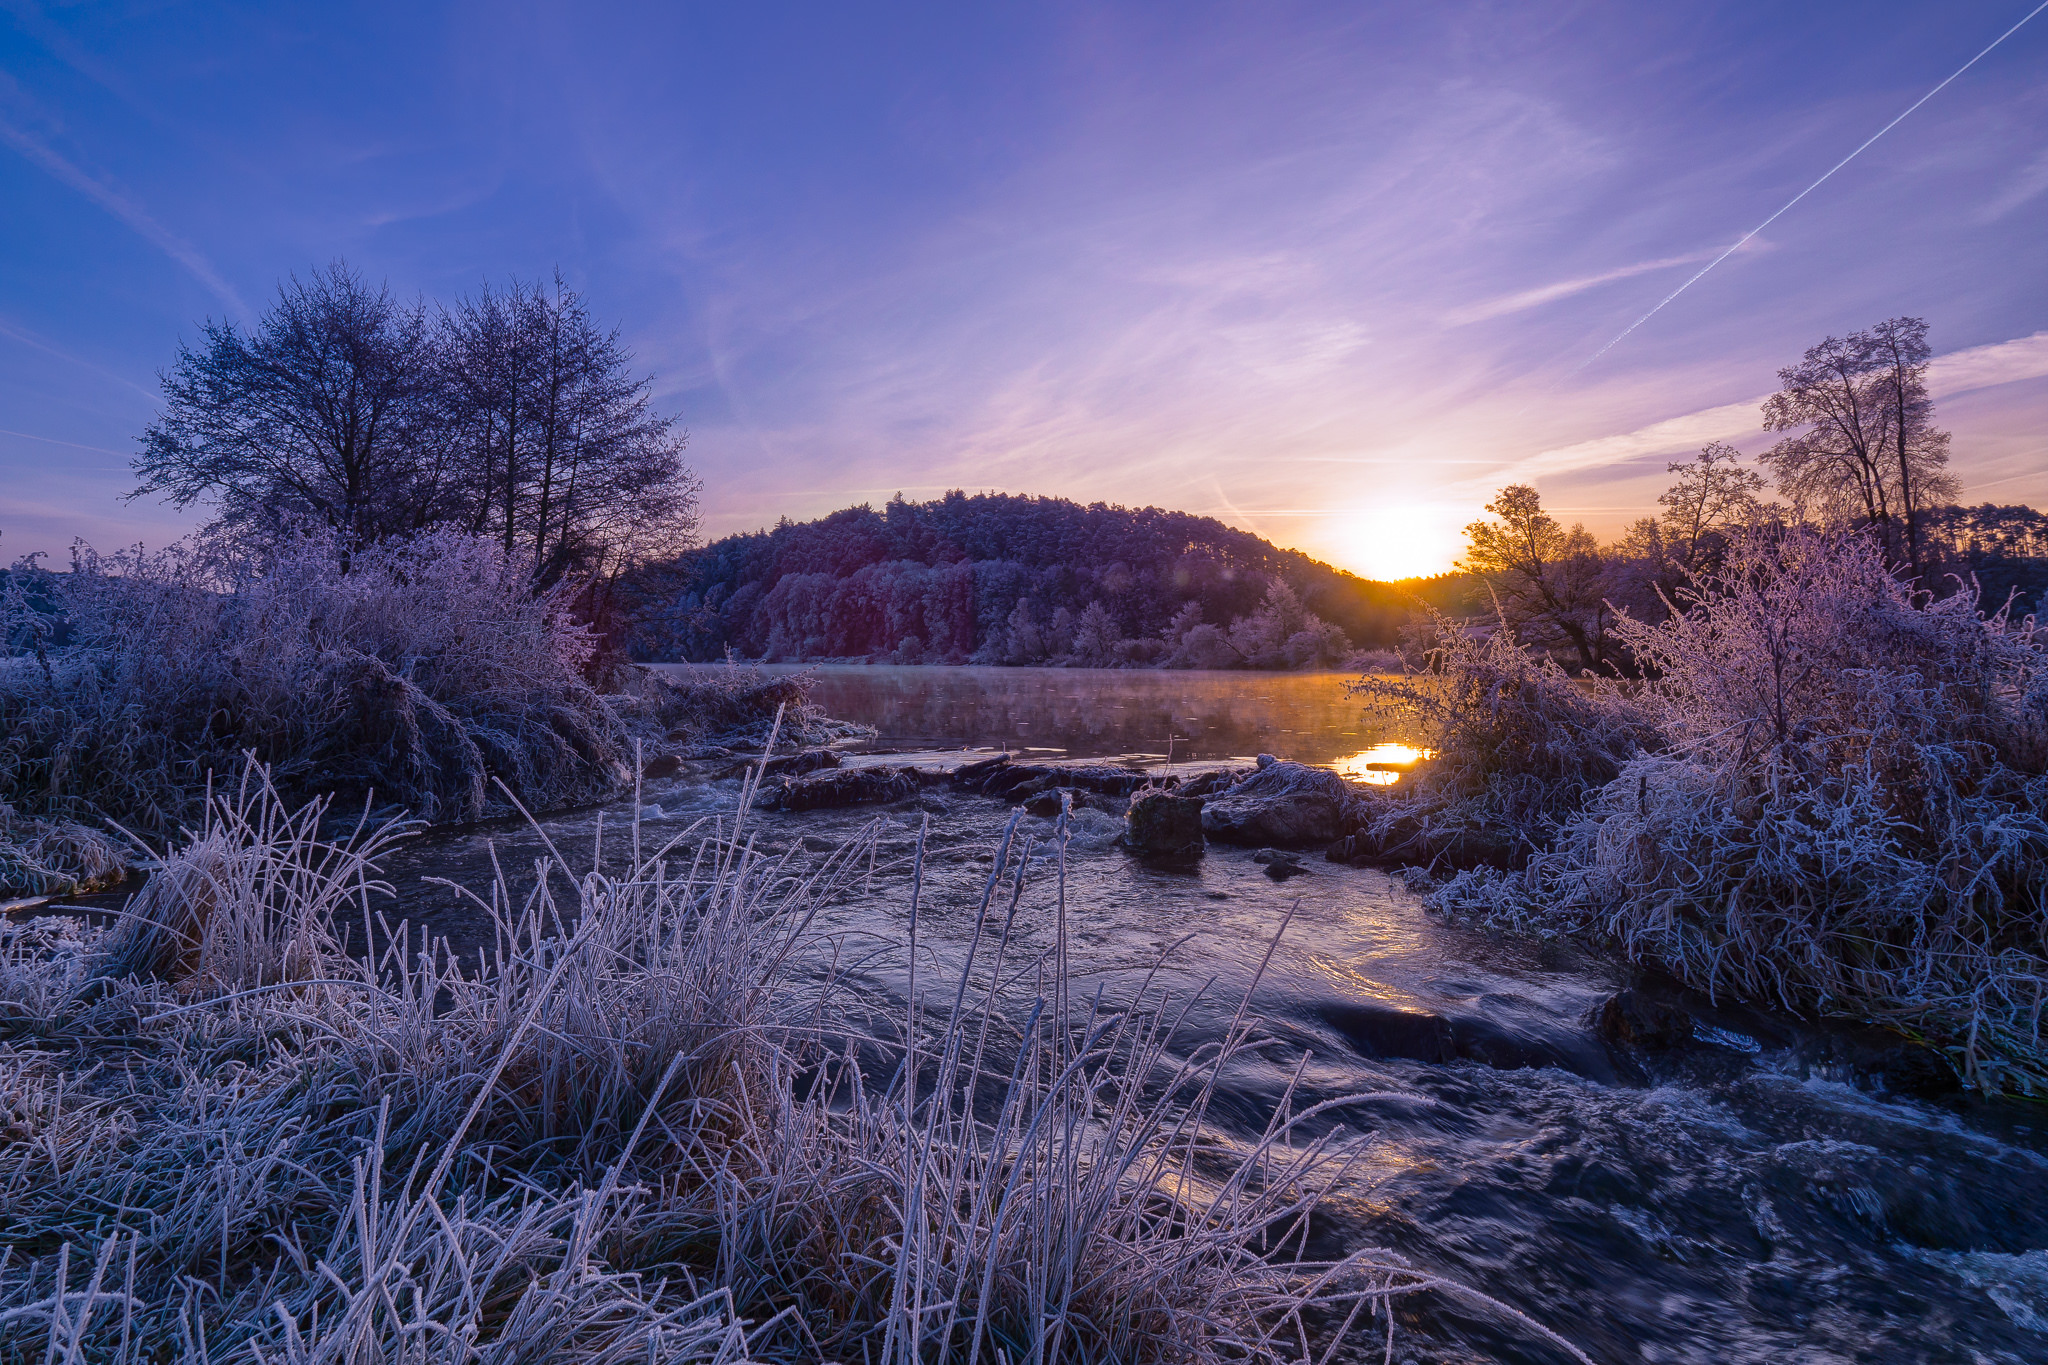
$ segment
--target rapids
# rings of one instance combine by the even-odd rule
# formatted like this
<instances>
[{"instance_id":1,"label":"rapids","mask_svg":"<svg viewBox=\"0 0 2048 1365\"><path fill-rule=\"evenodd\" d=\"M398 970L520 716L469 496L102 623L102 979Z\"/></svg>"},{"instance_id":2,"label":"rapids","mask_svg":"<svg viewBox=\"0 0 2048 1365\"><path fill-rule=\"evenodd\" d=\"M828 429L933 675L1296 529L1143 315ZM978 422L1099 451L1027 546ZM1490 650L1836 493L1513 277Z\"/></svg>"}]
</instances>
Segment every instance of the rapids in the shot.
<instances>
[{"instance_id":1,"label":"rapids","mask_svg":"<svg viewBox=\"0 0 2048 1365\"><path fill-rule=\"evenodd\" d=\"M1154 988L1197 1003L1182 1028L1183 1048L1215 1039L1253 979L1252 1006L1279 1041L1259 1063L1236 1070L1215 1116L1256 1131L1306 1052L1301 1103L1356 1094L1340 1117L1365 1150L1317 1230L1326 1250L1381 1244L1523 1309L1604 1362L2043 1361L2048 1355L2048 1115L2036 1104L1917 1099L1874 1092L1804 1060L1798 1026L1725 1008L1691 1048L1652 1057L1610 1050L1586 1023L1589 1011L1624 979L1612 966L1561 945L1500 940L1443 923L1388 874L1309 860L1310 873L1276 884L1246 850L1213 846L1192 872L1146 869L1118 850L1111 816L1078 812L1065 851L1066 947L1076 988L1122 998L1155 966ZM748 814L757 849L803 868L878 819L878 853L818 927L879 991L901 993L914 850L924 837L919 996L941 1007L965 953L1009 809L981 797L930 791L899 808ZM539 831L509 826L420 840L386 868L412 918L459 945L482 938L482 922L424 873L475 886L490 881L493 854L514 878L542 852ZM1430 1363L1563 1359L1488 1316L1439 1299L1410 1301L1396 1359ZM682 836L677 859L732 819L740 780L686 776L643 792L642 843ZM1062 889L1052 820L1021 817L1017 837L1034 841L1011 960L1053 947ZM623 867L632 804L545 820L540 828L571 861L586 860L604 822L605 865Z\"/></svg>"}]
</instances>

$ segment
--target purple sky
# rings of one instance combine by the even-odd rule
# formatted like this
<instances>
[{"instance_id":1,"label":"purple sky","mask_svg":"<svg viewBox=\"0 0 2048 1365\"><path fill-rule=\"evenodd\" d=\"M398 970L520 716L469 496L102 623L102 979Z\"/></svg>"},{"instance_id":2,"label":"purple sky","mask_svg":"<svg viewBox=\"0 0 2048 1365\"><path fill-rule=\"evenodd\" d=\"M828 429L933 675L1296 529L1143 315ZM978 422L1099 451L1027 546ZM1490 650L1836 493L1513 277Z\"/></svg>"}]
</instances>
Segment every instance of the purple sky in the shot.
<instances>
[{"instance_id":1,"label":"purple sky","mask_svg":"<svg viewBox=\"0 0 2048 1365\"><path fill-rule=\"evenodd\" d=\"M189 524L151 502L124 502L133 440L155 410L155 374L203 316L250 317L284 274L341 256L402 292L449 297L489 278L562 271L625 336L690 434L713 534L956 485L1204 511L1363 572L1445 568L1464 524L1502 482L1530 479L1565 516L1611 532L1652 505L1667 462L1716 437L1759 450L1754 404L1808 344L1900 312L1927 316L1938 352L1937 391L1967 499L2048 503L2048 14L2031 22L1617 346L1614 336L2026 14L2031 0L1934 4L1290 5L29 5L0 2L0 555L167 538Z\"/></svg>"}]
</instances>

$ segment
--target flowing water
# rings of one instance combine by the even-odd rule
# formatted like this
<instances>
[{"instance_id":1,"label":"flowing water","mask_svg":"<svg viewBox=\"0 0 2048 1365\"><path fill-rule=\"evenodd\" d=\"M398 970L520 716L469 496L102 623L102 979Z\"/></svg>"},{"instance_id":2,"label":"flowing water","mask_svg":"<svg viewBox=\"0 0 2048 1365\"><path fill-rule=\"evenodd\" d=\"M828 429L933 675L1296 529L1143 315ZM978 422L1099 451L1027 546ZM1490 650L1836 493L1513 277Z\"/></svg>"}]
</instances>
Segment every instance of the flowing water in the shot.
<instances>
[{"instance_id":1,"label":"flowing water","mask_svg":"<svg viewBox=\"0 0 2048 1365\"><path fill-rule=\"evenodd\" d=\"M1065 851L1064 901L1069 955L1081 984L1117 995L1163 961L1154 986L1199 1001L1184 1030L1190 1049L1219 1036L1244 991L1280 1045L1232 1073L1215 1116L1229 1138L1257 1131L1306 1052L1303 1101L1359 1095L1342 1114L1362 1157L1328 1206L1320 1251L1380 1245L1521 1308L1602 1362L2048 1362L2048 1108L1888 1095L1811 1061L1813 1031L1729 1006L1710 1010L1693 1046L1652 1056L1611 1050L1586 1023L1589 1010L1626 980L1612 964L1565 946L1499 939L1444 923L1389 875L1310 860L1307 874L1276 884L1246 849L1213 847L1192 871L1147 869L1120 852L1111 815L1079 811ZM877 725L880 749L1001 742L1027 730L1033 747L1077 757L1166 755L1167 722L1180 726L1173 758L1220 758L1261 751L1339 766L1397 737L1363 726L1338 677L875 668L827 671L817 696L833 714ZM856 954L881 946L862 976L882 991L902 991L911 853L925 828L921 981L944 980L965 955L1008 807L936 788L899 808L748 815L758 846L802 865L879 819L879 850L821 927ZM459 940L479 927L421 873L488 882L493 844L505 867L531 866L539 836L511 827L424 840L386 870L407 890L408 911ZM1564 1360L1514 1327L1439 1298L1408 1303L1395 1358L1419 1364ZM700 816L731 822L740 780L701 771L646 790L640 836L698 845ZM1022 817L1018 836L1037 841L1017 926L1027 953L1052 944L1063 894L1051 820ZM569 857L588 856L602 817L615 866L633 806L549 819L545 832Z\"/></svg>"}]
</instances>

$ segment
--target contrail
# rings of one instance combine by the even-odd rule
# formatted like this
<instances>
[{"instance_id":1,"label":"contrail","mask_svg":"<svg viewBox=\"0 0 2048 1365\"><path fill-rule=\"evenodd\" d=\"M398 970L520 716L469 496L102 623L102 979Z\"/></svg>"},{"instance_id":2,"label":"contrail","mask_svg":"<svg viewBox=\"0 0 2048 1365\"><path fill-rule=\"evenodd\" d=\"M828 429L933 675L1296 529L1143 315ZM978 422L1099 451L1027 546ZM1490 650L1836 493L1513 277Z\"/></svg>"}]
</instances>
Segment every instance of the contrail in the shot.
<instances>
[{"instance_id":1,"label":"contrail","mask_svg":"<svg viewBox=\"0 0 2048 1365\"><path fill-rule=\"evenodd\" d=\"M1897 116L1725 251L1711 261L1574 370L1582 369L1602 356L1728 257L1734 253L1919 108L2048 7L2048 0L2042 2L1968 61Z\"/></svg>"}]
</instances>

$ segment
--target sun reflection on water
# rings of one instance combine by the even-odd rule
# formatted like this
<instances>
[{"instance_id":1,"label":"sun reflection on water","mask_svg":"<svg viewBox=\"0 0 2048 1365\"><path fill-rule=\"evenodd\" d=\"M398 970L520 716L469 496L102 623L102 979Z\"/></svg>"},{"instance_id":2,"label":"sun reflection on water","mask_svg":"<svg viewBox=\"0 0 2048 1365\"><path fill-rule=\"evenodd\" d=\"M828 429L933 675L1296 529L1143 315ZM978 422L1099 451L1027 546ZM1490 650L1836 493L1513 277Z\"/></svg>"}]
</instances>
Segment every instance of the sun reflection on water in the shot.
<instances>
[{"instance_id":1,"label":"sun reflection on water","mask_svg":"<svg viewBox=\"0 0 2048 1365\"><path fill-rule=\"evenodd\" d=\"M1352 780L1375 785L1392 785L1421 761L1431 756L1429 751L1404 744L1388 742L1372 745L1356 753L1337 760L1331 766L1341 775Z\"/></svg>"}]
</instances>

